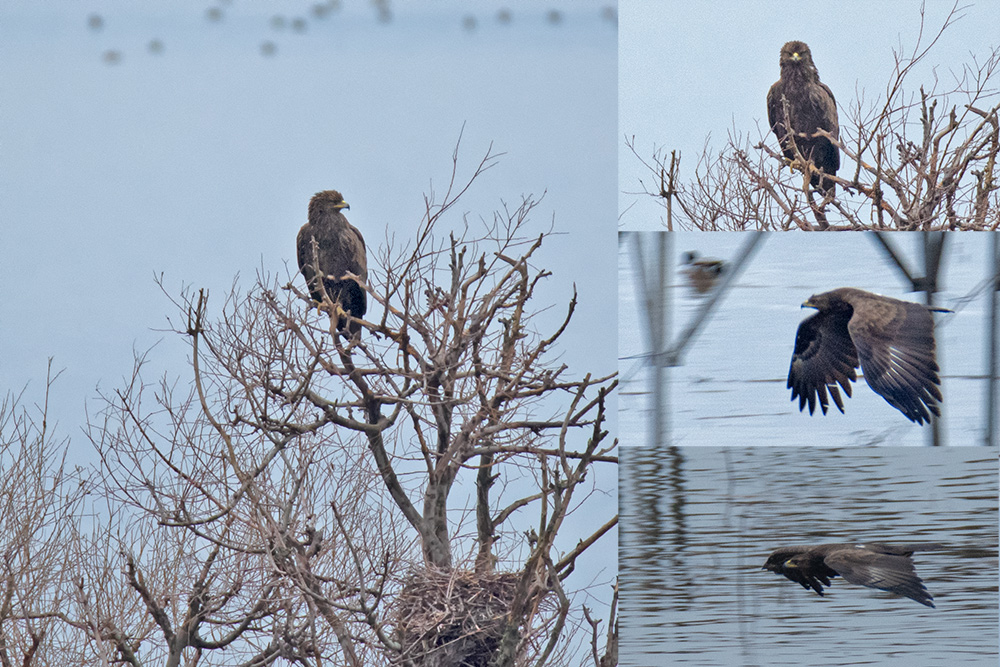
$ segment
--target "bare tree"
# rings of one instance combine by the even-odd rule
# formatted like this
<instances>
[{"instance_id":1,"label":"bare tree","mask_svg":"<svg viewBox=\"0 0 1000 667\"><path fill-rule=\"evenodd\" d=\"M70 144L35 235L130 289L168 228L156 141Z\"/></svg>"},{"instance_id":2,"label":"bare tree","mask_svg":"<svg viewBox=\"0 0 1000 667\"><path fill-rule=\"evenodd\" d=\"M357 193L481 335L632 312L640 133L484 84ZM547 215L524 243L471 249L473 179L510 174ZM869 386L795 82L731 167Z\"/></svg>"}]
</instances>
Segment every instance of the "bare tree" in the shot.
<instances>
[{"instance_id":1,"label":"bare tree","mask_svg":"<svg viewBox=\"0 0 1000 667\"><path fill-rule=\"evenodd\" d=\"M62 624L63 613L71 588L65 555L72 544L72 538L81 515L86 486L80 471L67 469L65 462L65 441L55 441L48 420L49 389L55 380L50 362L43 404L31 411L23 405L24 394L7 394L0 404L0 663L3 667L59 664L58 657L73 649L73 630Z\"/></svg>"},{"instance_id":2,"label":"bare tree","mask_svg":"<svg viewBox=\"0 0 1000 667\"><path fill-rule=\"evenodd\" d=\"M309 297L297 284L262 275L247 294L234 287L214 317L206 291L184 290L174 300L181 318L174 328L190 342L190 379L145 383L146 358L138 358L130 384L104 396L104 409L88 431L101 457L102 494L108 519L79 545L73 627L86 632L93 651L103 664L219 664L478 665L565 664L571 634L583 652L600 625L570 614L579 599L569 581L577 559L617 524L615 511L594 522L591 534L565 536L562 523L572 511L614 503L615 447L605 428L607 395L617 386L614 377L574 376L558 360L558 344L574 313L575 293L555 330L538 331L534 292L549 272L534 265L535 254L549 234L526 237L533 198L498 212L476 233L468 226L442 234L446 214L497 156L488 151L467 181L458 182L458 149L450 182L440 202L430 196L416 235L405 247L384 246L369 273L370 321L354 320L369 331L362 339L345 337L334 318L309 310ZM610 617L600 652L594 643L594 660L614 665L618 623ZM609 569L615 565L616 545L605 545Z\"/></svg>"},{"instance_id":3,"label":"bare tree","mask_svg":"<svg viewBox=\"0 0 1000 667\"><path fill-rule=\"evenodd\" d=\"M693 180L685 183L680 176L680 155L659 150L648 160L639 155L632 138L627 145L653 176L653 188L645 183L645 193L658 198L667 210L667 226L705 230L757 230L822 229L845 230L1000 230L1000 199L996 169L1000 145L996 80L1000 47L984 59L961 65L950 84L935 80L913 84L914 66L929 59L936 41L962 13L957 1L940 29L929 38L925 37L922 7L920 36L910 53L898 53L884 94L870 102L861 97L842 109L840 142L821 130L842 152L841 176L831 178L842 187L840 196L828 198L810 188L806 160L792 160L792 169L782 170L789 163L770 141L770 127L750 134L731 133L726 147L716 154L705 148L697 163Z\"/></svg>"}]
</instances>

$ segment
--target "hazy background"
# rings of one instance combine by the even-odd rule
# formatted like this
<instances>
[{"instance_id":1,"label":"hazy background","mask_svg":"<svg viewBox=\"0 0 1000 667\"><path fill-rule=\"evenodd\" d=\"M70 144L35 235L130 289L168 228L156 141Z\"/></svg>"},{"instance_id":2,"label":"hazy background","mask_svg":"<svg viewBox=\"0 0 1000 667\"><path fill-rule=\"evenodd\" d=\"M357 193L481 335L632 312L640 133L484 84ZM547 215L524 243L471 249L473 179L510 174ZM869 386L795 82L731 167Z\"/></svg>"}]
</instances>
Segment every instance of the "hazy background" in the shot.
<instances>
[{"instance_id":1,"label":"hazy background","mask_svg":"<svg viewBox=\"0 0 1000 667\"><path fill-rule=\"evenodd\" d=\"M666 211L653 198L642 194L640 179L653 188L659 187L624 141L633 137L639 155L648 162L656 149L677 150L681 158L681 179L690 180L705 145L716 152L725 146L730 133L749 135L754 144L764 137L775 149L777 145L767 125L765 96L769 88L779 77L778 55L782 44L795 39L808 43L822 81L832 89L837 101L842 125L849 109L863 99L866 107L885 94L894 66L893 49L908 56L916 45L921 28L921 0L887 0L872 8L849 2L806 3L788 0L763 3L721 0L712 4L710 12L702 3L677 0L621 0L620 7L619 88L619 223L623 229L663 229ZM950 27L908 79L907 92L917 94L921 85L927 90L950 91L964 64L972 65L974 56L982 64L1000 43L996 29L1000 22L1000 2L959 2L961 18ZM954 4L946 0L928 1L924 17L924 45L931 43Z\"/></svg>"}]
</instances>

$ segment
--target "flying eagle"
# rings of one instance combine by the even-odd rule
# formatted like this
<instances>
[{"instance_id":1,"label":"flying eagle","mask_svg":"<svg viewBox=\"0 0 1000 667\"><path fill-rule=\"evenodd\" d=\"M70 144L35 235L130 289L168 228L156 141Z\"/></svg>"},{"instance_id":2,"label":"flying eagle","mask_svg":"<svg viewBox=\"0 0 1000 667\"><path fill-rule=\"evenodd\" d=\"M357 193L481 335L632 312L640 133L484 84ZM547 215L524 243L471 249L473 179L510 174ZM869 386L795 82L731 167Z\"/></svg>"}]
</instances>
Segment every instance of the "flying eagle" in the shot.
<instances>
[{"instance_id":1,"label":"flying eagle","mask_svg":"<svg viewBox=\"0 0 1000 667\"><path fill-rule=\"evenodd\" d=\"M826 138L817 134L817 130L824 130L839 141L839 127L835 100L830 88L821 82L808 46L800 41L790 41L782 47L779 60L781 73L779 80L772 85L767 94L768 120L786 158L793 161L796 157L793 142L804 159L810 161L817 171L811 175L811 185L831 196L835 190L835 183L822 178L822 173L835 175L840 165L839 149ZM791 118L786 118L785 104Z\"/></svg>"},{"instance_id":2,"label":"flying eagle","mask_svg":"<svg viewBox=\"0 0 1000 667\"><path fill-rule=\"evenodd\" d=\"M814 412L818 395L823 414L828 410L828 391L839 410L845 412L837 384L851 397L851 383L857 379L855 369L860 365L868 385L909 419L919 424L930 421L930 414L940 416L938 402L943 401L935 356L934 325L931 311L950 312L944 309L903 301L853 288L842 288L810 297L801 307L817 308L818 312L800 323L786 385L792 390L792 400L798 397L800 412L808 402L810 415Z\"/></svg>"},{"instance_id":3,"label":"flying eagle","mask_svg":"<svg viewBox=\"0 0 1000 667\"><path fill-rule=\"evenodd\" d=\"M309 202L308 221L299 231L297 237L297 259L300 270L307 283L311 296L318 304L323 302L324 291L331 301L349 315L360 319L366 312L367 298L364 286L345 274L353 274L363 282L367 282L367 264L364 240L360 231L348 222L341 210L350 208L338 191L331 190L316 193ZM349 328L351 335L360 334L361 325L353 321ZM342 329L347 325L347 318L340 316L337 326ZM322 280L316 275L314 267L317 261Z\"/></svg>"},{"instance_id":4,"label":"flying eagle","mask_svg":"<svg viewBox=\"0 0 1000 667\"><path fill-rule=\"evenodd\" d=\"M783 576L824 597L824 586L831 586L831 579L839 575L850 583L878 589L907 597L928 607L934 607L933 598L915 572L911 557L914 552L941 549L943 545L931 543L891 545L877 543L861 544L844 543L813 546L796 546L779 548L772 553L762 568Z\"/></svg>"}]
</instances>

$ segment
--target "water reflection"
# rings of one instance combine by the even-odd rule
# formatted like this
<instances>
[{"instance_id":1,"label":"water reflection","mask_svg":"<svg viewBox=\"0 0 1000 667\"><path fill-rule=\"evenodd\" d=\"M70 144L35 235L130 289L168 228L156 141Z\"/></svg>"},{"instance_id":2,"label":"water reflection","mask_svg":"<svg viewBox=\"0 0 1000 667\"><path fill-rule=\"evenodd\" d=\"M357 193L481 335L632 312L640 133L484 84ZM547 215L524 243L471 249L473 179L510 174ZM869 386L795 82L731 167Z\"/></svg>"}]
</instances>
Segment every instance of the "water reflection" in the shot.
<instances>
[{"instance_id":1,"label":"water reflection","mask_svg":"<svg viewBox=\"0 0 1000 667\"><path fill-rule=\"evenodd\" d=\"M854 448L820 449L687 447L654 452L632 448L623 451L621 509L622 665L844 665L867 664L943 665L996 665L998 637L997 530L998 465L996 457L978 448L861 450ZM761 568L770 552L781 545L853 541L943 542L944 550L919 553L917 571L934 596L937 609L836 579L823 598Z\"/></svg>"}]
</instances>

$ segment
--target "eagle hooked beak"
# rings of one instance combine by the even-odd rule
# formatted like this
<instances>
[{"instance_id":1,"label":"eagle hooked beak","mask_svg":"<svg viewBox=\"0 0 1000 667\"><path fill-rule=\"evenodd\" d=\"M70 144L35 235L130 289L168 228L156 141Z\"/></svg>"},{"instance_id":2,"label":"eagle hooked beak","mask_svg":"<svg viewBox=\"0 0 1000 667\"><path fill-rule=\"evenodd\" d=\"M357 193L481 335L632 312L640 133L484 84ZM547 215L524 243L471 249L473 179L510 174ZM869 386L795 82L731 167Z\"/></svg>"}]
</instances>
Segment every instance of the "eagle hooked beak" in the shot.
<instances>
[{"instance_id":1,"label":"eagle hooked beak","mask_svg":"<svg viewBox=\"0 0 1000 667\"><path fill-rule=\"evenodd\" d=\"M801 60L802 58L799 52L793 52L791 58L793 61L797 62Z\"/></svg>"}]
</instances>

